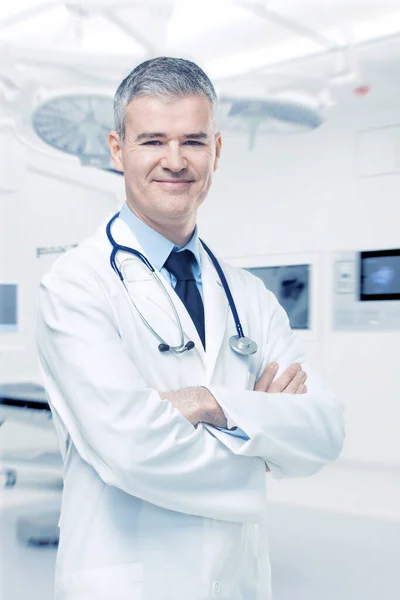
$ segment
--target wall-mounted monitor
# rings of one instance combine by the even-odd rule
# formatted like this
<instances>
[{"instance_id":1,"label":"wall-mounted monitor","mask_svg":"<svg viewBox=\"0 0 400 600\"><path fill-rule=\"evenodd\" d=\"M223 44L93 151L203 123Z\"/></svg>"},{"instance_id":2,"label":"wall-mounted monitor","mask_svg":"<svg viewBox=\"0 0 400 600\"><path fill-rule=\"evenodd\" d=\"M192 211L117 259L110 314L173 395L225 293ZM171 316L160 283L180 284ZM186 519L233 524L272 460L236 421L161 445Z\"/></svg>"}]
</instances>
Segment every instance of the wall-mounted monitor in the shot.
<instances>
[{"instance_id":1,"label":"wall-mounted monitor","mask_svg":"<svg viewBox=\"0 0 400 600\"><path fill-rule=\"evenodd\" d=\"M309 303L310 305L309 279L310 265L284 265L282 266L270 266L247 268L247 270L251 272L262 280L267 288L274 293L280 303L287 312L292 329L309 330L310 326Z\"/></svg>"},{"instance_id":2,"label":"wall-mounted monitor","mask_svg":"<svg viewBox=\"0 0 400 600\"><path fill-rule=\"evenodd\" d=\"M16 332L18 329L18 315L17 302L18 290L16 284L8 283L0 283L0 333Z\"/></svg>"},{"instance_id":3,"label":"wall-mounted monitor","mask_svg":"<svg viewBox=\"0 0 400 600\"><path fill-rule=\"evenodd\" d=\"M322 299L321 301L320 258L318 253L301 252L297 253L271 254L245 257L225 258L226 262L245 269L260 278L268 289L274 294L287 313L291 326L304 342L314 342L318 341L320 334Z\"/></svg>"},{"instance_id":4,"label":"wall-mounted monitor","mask_svg":"<svg viewBox=\"0 0 400 600\"><path fill-rule=\"evenodd\" d=\"M360 295L359 297L361 301L377 301L400 300L400 249L389 249L385 250L365 251L360 253Z\"/></svg>"}]
</instances>

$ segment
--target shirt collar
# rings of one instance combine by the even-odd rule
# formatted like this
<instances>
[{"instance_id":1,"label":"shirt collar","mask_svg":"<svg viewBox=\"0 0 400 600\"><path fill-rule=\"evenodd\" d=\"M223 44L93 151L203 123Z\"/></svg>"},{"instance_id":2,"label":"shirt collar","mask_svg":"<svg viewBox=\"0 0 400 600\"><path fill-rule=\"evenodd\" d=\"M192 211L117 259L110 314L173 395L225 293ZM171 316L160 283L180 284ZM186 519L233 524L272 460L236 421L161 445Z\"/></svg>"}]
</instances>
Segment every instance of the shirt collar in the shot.
<instances>
[{"instance_id":1,"label":"shirt collar","mask_svg":"<svg viewBox=\"0 0 400 600\"><path fill-rule=\"evenodd\" d=\"M153 229L136 216L125 203L120 212L119 216L130 228L152 265L160 272L164 264L172 250L178 251L191 250L199 266L201 264L200 253L200 244L198 234L197 225L190 240L182 249Z\"/></svg>"}]
</instances>

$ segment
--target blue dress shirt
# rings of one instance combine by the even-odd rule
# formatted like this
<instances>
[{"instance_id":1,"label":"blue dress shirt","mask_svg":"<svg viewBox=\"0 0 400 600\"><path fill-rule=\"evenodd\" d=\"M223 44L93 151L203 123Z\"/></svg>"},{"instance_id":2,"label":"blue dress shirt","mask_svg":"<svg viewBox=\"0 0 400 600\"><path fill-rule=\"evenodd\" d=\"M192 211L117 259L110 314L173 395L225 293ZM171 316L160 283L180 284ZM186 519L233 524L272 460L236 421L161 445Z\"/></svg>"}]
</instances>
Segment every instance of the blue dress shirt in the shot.
<instances>
[{"instance_id":1,"label":"blue dress shirt","mask_svg":"<svg viewBox=\"0 0 400 600\"><path fill-rule=\"evenodd\" d=\"M196 260L193 264L193 274L200 293L203 299L202 285L200 267L200 244L196 227L191 239L183 248L179 247L146 224L133 213L125 203L120 212L120 217L130 228L139 242L145 254L153 266L171 282L173 288L176 284L176 279L163 265L173 250L177 251L190 250L193 254Z\"/></svg>"},{"instance_id":2,"label":"blue dress shirt","mask_svg":"<svg viewBox=\"0 0 400 600\"><path fill-rule=\"evenodd\" d=\"M200 243L196 226L193 234L190 240L185 246L181 248L139 219L129 208L126 202L120 212L120 218L128 225L138 241L151 264L171 282L171 286L175 288L176 280L175 276L170 273L163 266L168 257L173 250L178 251L190 250L196 259L193 264L193 274L200 293L203 299L203 295L200 264ZM218 428L233 436L248 440L250 438L239 428L232 430Z\"/></svg>"}]
</instances>

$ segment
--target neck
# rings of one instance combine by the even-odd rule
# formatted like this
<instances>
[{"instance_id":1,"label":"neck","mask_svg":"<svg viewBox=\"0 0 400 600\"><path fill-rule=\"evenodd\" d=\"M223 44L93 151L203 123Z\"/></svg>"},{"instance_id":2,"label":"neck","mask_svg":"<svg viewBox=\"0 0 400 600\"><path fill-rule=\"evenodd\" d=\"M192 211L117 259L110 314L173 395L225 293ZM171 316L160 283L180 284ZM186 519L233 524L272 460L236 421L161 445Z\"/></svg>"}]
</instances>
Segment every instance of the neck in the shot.
<instances>
[{"instance_id":1,"label":"neck","mask_svg":"<svg viewBox=\"0 0 400 600\"><path fill-rule=\"evenodd\" d=\"M154 221L149 217L140 213L139 211L128 202L128 206L132 213L134 214L151 228L176 245L183 248L190 240L194 231L196 223L196 216L192 219L187 219L183 222L180 221L161 223Z\"/></svg>"}]
</instances>

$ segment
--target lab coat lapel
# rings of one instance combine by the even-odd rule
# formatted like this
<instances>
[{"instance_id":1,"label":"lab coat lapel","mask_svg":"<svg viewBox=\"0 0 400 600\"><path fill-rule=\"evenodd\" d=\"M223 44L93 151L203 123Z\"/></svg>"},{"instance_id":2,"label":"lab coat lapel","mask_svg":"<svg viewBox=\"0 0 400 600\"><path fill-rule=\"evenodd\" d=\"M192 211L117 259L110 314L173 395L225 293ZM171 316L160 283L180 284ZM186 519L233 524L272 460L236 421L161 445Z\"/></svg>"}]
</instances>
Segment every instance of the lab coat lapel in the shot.
<instances>
[{"instance_id":1,"label":"lab coat lapel","mask_svg":"<svg viewBox=\"0 0 400 600\"><path fill-rule=\"evenodd\" d=\"M207 381L210 382L215 367L223 339L226 331L228 310L229 304L224 290L216 270L205 250L201 246L201 267L203 291L205 319L206 345L206 373Z\"/></svg>"},{"instance_id":2,"label":"lab coat lapel","mask_svg":"<svg viewBox=\"0 0 400 600\"><path fill-rule=\"evenodd\" d=\"M205 360L205 353L195 326L184 305L174 290L165 279L162 274L156 271L164 287L162 289L143 262L126 251L119 251L116 258L117 263L123 274L125 282L132 299L142 314L157 333L168 343L172 345L178 345L180 341L179 327L172 307L168 299L167 293L172 300L177 311L185 337L185 342L192 340L195 344L195 349L203 360ZM112 231L115 241L120 245L135 249L144 254L143 250L133 233L127 224L119 218L115 220Z\"/></svg>"}]
</instances>

